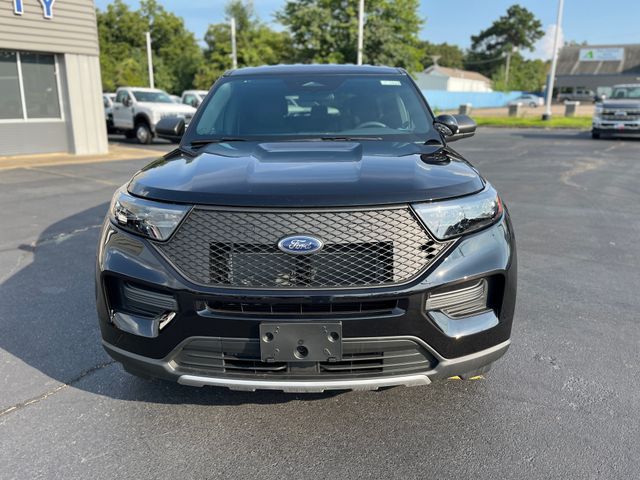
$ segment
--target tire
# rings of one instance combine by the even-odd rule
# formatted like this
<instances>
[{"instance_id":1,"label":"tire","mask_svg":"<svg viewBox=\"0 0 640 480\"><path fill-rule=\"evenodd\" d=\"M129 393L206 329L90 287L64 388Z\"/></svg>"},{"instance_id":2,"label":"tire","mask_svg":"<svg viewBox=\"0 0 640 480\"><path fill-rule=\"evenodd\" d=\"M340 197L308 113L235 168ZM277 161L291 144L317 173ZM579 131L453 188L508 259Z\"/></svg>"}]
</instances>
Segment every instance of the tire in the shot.
<instances>
[{"instance_id":1,"label":"tire","mask_svg":"<svg viewBox=\"0 0 640 480\"><path fill-rule=\"evenodd\" d=\"M153 135L149 126L145 121L139 121L136 125L134 130L136 138L140 144L151 144L153 137Z\"/></svg>"},{"instance_id":2,"label":"tire","mask_svg":"<svg viewBox=\"0 0 640 480\"><path fill-rule=\"evenodd\" d=\"M601 134L598 131L592 130L591 134L591 138L594 139L599 139L601 138Z\"/></svg>"},{"instance_id":3,"label":"tire","mask_svg":"<svg viewBox=\"0 0 640 480\"><path fill-rule=\"evenodd\" d=\"M529 105L530 107L535 108L538 106L537 103L533 102L530 102Z\"/></svg>"}]
</instances>

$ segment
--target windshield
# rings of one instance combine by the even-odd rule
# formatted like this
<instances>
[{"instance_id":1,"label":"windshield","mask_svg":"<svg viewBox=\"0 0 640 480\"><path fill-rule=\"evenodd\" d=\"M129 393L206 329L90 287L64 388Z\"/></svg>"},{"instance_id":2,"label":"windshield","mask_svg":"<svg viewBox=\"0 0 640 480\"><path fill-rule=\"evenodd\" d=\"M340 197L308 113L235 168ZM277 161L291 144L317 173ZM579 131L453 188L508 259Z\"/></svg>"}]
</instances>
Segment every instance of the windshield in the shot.
<instances>
[{"instance_id":1,"label":"windshield","mask_svg":"<svg viewBox=\"0 0 640 480\"><path fill-rule=\"evenodd\" d=\"M174 103L170 96L166 92L158 91L151 91L133 90L132 92L137 102L170 103Z\"/></svg>"},{"instance_id":2,"label":"windshield","mask_svg":"<svg viewBox=\"0 0 640 480\"><path fill-rule=\"evenodd\" d=\"M430 132L433 120L419 93L407 77L399 75L376 76L370 75L316 75L291 75L286 77L262 76L251 77L237 76L225 77L215 87L215 93L207 101L188 133L188 141L211 138L229 137L256 140L267 138L282 139L299 139L323 137L358 137L410 141L425 141L425 135Z\"/></svg>"},{"instance_id":3,"label":"windshield","mask_svg":"<svg viewBox=\"0 0 640 480\"><path fill-rule=\"evenodd\" d=\"M640 86L631 86L627 87L614 87L611 98L616 99L620 98L621 99L631 98L636 99L640 99Z\"/></svg>"}]
</instances>

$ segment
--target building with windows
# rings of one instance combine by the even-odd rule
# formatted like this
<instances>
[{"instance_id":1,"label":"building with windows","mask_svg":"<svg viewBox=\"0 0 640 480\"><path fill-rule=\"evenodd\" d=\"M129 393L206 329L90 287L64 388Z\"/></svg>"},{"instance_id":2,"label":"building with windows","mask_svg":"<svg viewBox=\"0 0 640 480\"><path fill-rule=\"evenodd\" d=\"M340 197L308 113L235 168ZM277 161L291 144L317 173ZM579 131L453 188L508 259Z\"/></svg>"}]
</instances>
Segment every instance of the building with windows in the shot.
<instances>
[{"instance_id":1,"label":"building with windows","mask_svg":"<svg viewBox=\"0 0 640 480\"><path fill-rule=\"evenodd\" d=\"M106 126L101 91L98 36L93 0L7 0L0 7L0 156L9 155L60 152L80 154L98 154L107 152Z\"/></svg>"},{"instance_id":2,"label":"building with windows","mask_svg":"<svg viewBox=\"0 0 640 480\"><path fill-rule=\"evenodd\" d=\"M591 94L595 93L609 95L612 86L619 84L640 83L640 44L624 44L622 45L568 45L563 47L559 53L555 84L559 94L564 96L584 92Z\"/></svg>"}]
</instances>

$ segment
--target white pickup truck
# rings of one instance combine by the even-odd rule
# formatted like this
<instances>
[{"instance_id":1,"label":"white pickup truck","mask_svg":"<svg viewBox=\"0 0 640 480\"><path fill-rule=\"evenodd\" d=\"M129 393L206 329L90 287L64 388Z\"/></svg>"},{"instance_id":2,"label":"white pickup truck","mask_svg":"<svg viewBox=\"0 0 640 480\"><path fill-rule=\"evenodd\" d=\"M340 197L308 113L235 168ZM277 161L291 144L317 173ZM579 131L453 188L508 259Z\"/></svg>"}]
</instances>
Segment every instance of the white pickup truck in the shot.
<instances>
[{"instance_id":1,"label":"white pickup truck","mask_svg":"<svg viewBox=\"0 0 640 480\"><path fill-rule=\"evenodd\" d=\"M622 84L613 86L610 98L600 98L595 106L592 127L592 138L597 139L604 135L640 135L640 84Z\"/></svg>"},{"instance_id":2,"label":"white pickup truck","mask_svg":"<svg viewBox=\"0 0 640 480\"><path fill-rule=\"evenodd\" d=\"M141 144L150 144L155 134L155 126L161 119L169 117L183 117L187 126L196 111L192 106L174 103L168 94L162 90L156 89L136 87L119 87L116 92L116 96L113 105L113 125L115 129L122 132L129 138L136 138Z\"/></svg>"},{"instance_id":3,"label":"white pickup truck","mask_svg":"<svg viewBox=\"0 0 640 480\"><path fill-rule=\"evenodd\" d=\"M208 90L187 90L182 93L180 103L192 106L196 108L200 105L208 93Z\"/></svg>"}]
</instances>

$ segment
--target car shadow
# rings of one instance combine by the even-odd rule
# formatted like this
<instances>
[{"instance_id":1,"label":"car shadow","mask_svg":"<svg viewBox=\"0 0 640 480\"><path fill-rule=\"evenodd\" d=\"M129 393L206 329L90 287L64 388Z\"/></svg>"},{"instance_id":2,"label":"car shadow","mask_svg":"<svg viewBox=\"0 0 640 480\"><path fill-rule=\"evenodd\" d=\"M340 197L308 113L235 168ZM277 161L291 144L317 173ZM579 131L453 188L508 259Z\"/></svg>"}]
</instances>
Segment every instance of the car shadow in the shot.
<instances>
[{"instance_id":1,"label":"car shadow","mask_svg":"<svg viewBox=\"0 0 640 480\"><path fill-rule=\"evenodd\" d=\"M128 374L106 354L102 347L95 306L94 278L96 247L102 220L109 204L105 203L66 218L49 226L34 243L19 245L18 251L24 265L0 284L0 323L3 332L0 336L0 348L50 378L88 392L122 400L162 403L217 405L262 404L282 403L300 399L302 395L267 391L239 392L213 387L196 388L158 380L143 380ZM38 375L25 375L14 371L8 371L9 386L16 381L23 385L33 382L32 389L42 392L48 387L37 385L45 383ZM304 400L317 400L330 398L344 392L329 392L320 394L303 394Z\"/></svg>"},{"instance_id":2,"label":"car shadow","mask_svg":"<svg viewBox=\"0 0 640 480\"><path fill-rule=\"evenodd\" d=\"M537 130L531 129L527 129L524 131L514 131L510 134L523 138L530 139L547 139L556 141L560 140L581 139L589 140L594 142L603 141L640 141L640 137L631 135L621 135L611 136L603 134L601 138L596 140L591 138L591 132L583 130L568 130L556 129L552 130L542 129Z\"/></svg>"}]
</instances>

